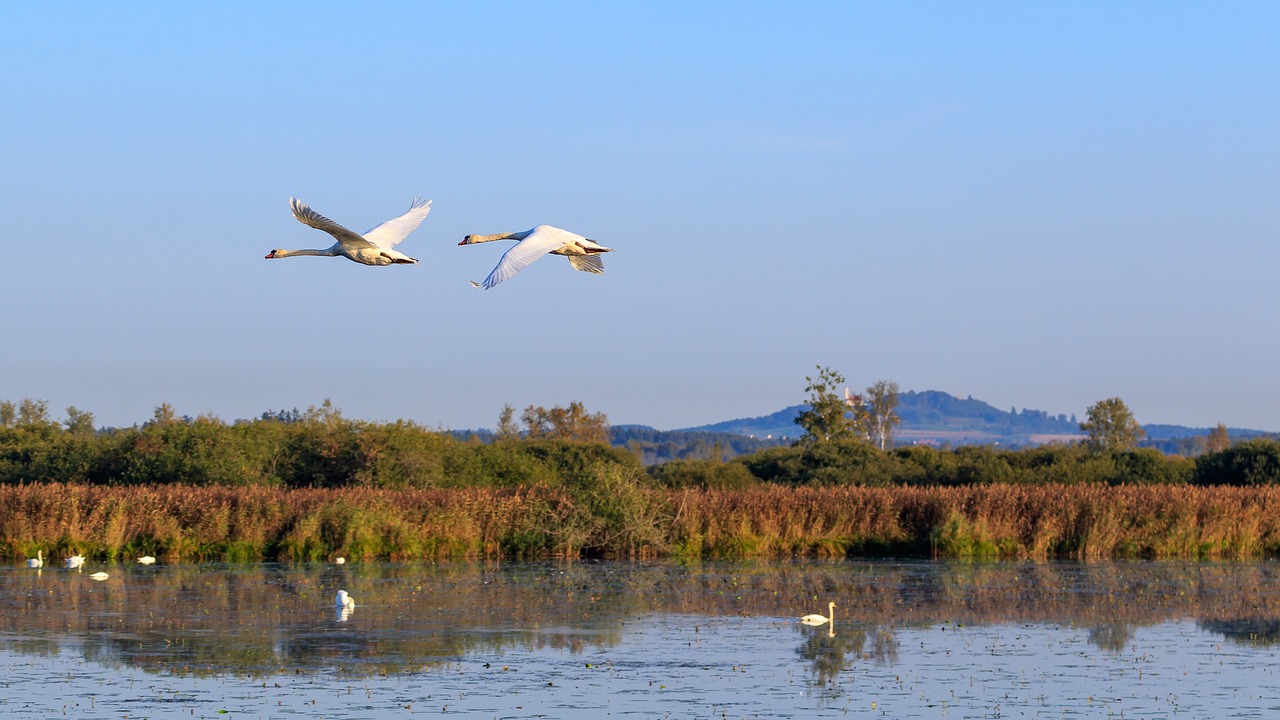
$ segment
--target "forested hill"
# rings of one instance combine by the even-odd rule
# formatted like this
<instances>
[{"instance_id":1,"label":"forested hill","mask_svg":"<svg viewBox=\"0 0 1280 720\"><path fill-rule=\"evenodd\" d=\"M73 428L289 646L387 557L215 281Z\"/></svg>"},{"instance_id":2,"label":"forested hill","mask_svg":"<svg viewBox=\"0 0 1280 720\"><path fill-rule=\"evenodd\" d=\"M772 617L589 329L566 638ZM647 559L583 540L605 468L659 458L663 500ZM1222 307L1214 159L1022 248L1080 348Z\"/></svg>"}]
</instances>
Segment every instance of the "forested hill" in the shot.
<instances>
[{"instance_id":1,"label":"forested hill","mask_svg":"<svg viewBox=\"0 0 1280 720\"><path fill-rule=\"evenodd\" d=\"M898 444L924 443L937 444L997 444L1014 447L1072 440L1080 435L1079 419L1074 415L1052 414L1039 410L1011 408L1005 411L972 397L958 398L943 391L901 392L896 412L902 420L895 432ZM682 430L739 434L772 441L795 439L802 433L794 421L806 406L794 405L768 415L725 421ZM1201 438L1209 433L1209 428L1195 428L1164 424L1144 425L1149 439L1143 443L1167 452L1183 454L1194 453L1194 448L1181 448L1177 440L1187 438ZM1236 428L1229 428L1231 438L1241 439L1266 435L1264 431Z\"/></svg>"},{"instance_id":2,"label":"forested hill","mask_svg":"<svg viewBox=\"0 0 1280 720\"><path fill-rule=\"evenodd\" d=\"M902 420L894 433L895 445L928 444L937 446L994 445L1010 448L1072 442L1082 437L1077 416L1026 409L1001 410L973 397L959 398L942 391L902 392L895 410ZM795 421L806 405L794 405L765 416L729 420L690 428L662 430L636 425L616 425L609 429L611 444L633 451L647 466L680 459L731 458L795 441L803 433ZM1146 425L1147 437L1141 444L1169 454L1195 455L1204 451L1204 440L1211 429L1159 424ZM1262 431L1230 428L1230 436L1236 440L1267 435ZM459 439L474 435L487 442L492 434L486 430L453 432Z\"/></svg>"},{"instance_id":3,"label":"forested hill","mask_svg":"<svg viewBox=\"0 0 1280 720\"><path fill-rule=\"evenodd\" d=\"M1039 410L1000 410L987 403L970 397L962 399L940 391L908 391L900 394L896 412L903 419L898 430L904 432L960 433L967 436L983 433L993 436L1015 436L1071 434L1079 434L1079 422L1074 416L1058 415L1054 416ZM759 437L797 437L800 431L794 420L806 406L796 405L765 416L732 420L686 429L703 431L737 433Z\"/></svg>"}]
</instances>

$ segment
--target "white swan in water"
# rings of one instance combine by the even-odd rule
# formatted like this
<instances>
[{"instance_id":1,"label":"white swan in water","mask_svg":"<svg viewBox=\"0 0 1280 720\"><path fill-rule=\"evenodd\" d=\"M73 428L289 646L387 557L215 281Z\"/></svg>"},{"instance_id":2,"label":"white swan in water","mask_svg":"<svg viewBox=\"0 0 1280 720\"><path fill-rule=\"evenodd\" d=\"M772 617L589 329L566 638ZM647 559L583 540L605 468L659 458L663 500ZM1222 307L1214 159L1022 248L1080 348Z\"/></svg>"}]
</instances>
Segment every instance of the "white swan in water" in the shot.
<instances>
[{"instance_id":1,"label":"white swan in water","mask_svg":"<svg viewBox=\"0 0 1280 720\"><path fill-rule=\"evenodd\" d=\"M458 245L470 245L500 240L518 240L517 244L504 254L497 265L482 283L471 282L472 286L488 289L513 276L545 254L565 255L574 269L595 274L602 274L604 270L603 264L598 255L612 250L580 235L547 225L540 225L527 231L489 235L468 234Z\"/></svg>"},{"instance_id":2,"label":"white swan in water","mask_svg":"<svg viewBox=\"0 0 1280 720\"><path fill-rule=\"evenodd\" d=\"M289 250L275 249L266 255L266 259L272 259L299 256L342 256L359 263L374 266L381 266L393 264L417 264L417 260L392 249L423 223L431 207L431 201L424 201L419 197L415 197L409 211L398 217L381 224L362 235L355 233L312 210L300 200L290 197L290 204L295 218L308 226L327 232L338 241L325 250L315 249Z\"/></svg>"},{"instance_id":3,"label":"white swan in water","mask_svg":"<svg viewBox=\"0 0 1280 720\"><path fill-rule=\"evenodd\" d=\"M145 565L150 565L156 563L156 558L152 556L144 556L137 558L137 563Z\"/></svg>"},{"instance_id":4,"label":"white swan in water","mask_svg":"<svg viewBox=\"0 0 1280 720\"><path fill-rule=\"evenodd\" d=\"M92 574L89 577L94 580L99 581L103 581L109 578L109 573L99 571Z\"/></svg>"},{"instance_id":5,"label":"white swan in water","mask_svg":"<svg viewBox=\"0 0 1280 720\"><path fill-rule=\"evenodd\" d=\"M65 567L69 569L81 569L83 566L85 558L81 555L75 555L67 558L65 562Z\"/></svg>"},{"instance_id":6,"label":"white swan in water","mask_svg":"<svg viewBox=\"0 0 1280 720\"><path fill-rule=\"evenodd\" d=\"M355 609L355 600L344 590L339 590L335 599L335 604L337 608Z\"/></svg>"},{"instance_id":7,"label":"white swan in water","mask_svg":"<svg viewBox=\"0 0 1280 720\"><path fill-rule=\"evenodd\" d=\"M28 568L43 568L43 563L42 550L38 550L36 558L27 559L26 563Z\"/></svg>"},{"instance_id":8,"label":"white swan in water","mask_svg":"<svg viewBox=\"0 0 1280 720\"><path fill-rule=\"evenodd\" d=\"M339 556L334 560L335 564L344 564L347 562L346 561L345 557Z\"/></svg>"},{"instance_id":9,"label":"white swan in water","mask_svg":"<svg viewBox=\"0 0 1280 720\"><path fill-rule=\"evenodd\" d=\"M834 614L835 602L829 602L829 617L818 614L811 614L800 617L798 621L803 624L811 626L819 626L829 622L834 623Z\"/></svg>"}]
</instances>

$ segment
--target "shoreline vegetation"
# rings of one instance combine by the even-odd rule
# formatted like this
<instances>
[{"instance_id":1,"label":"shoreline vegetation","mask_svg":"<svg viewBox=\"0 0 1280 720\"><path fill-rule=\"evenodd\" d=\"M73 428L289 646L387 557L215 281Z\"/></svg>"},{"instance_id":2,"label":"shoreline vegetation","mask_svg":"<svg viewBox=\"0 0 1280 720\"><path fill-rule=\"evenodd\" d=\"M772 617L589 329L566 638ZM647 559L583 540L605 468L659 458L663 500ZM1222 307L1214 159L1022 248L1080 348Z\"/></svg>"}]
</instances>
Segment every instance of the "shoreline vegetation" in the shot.
<instances>
[{"instance_id":1,"label":"shoreline vegetation","mask_svg":"<svg viewBox=\"0 0 1280 720\"><path fill-rule=\"evenodd\" d=\"M1280 442L1248 439L1187 459L1152 450L1064 444L1011 451L974 445L945 450L921 446L882 449L853 433L833 433L724 460L721 454L642 466L645 447L610 447L605 418L574 403L567 408L527 408L520 430L508 405L490 442L427 429L410 422L376 423L348 420L329 405L227 424L213 417L179 418L165 405L142 426L97 431L89 414L69 408L66 423L51 421L42 402L24 400L20 406L0 402L0 553L14 559L84 555L97 562L123 562L148 554L167 562L229 561L418 560L571 557L725 559L880 557L982 559L1253 559L1280 556ZM833 402L828 424L841 420L844 405Z\"/></svg>"},{"instance_id":2,"label":"shoreline vegetation","mask_svg":"<svg viewBox=\"0 0 1280 720\"><path fill-rule=\"evenodd\" d=\"M731 490L651 488L616 473L588 494L548 488L482 489L430 489L203 487L177 484L126 487L54 484L0 486L0 551L12 558L82 554L97 562L124 562L149 554L165 562L325 561L341 556L356 560L418 561L595 556L617 558L752 559L874 557L1099 561L1117 559L1248 560L1280 555L1280 487L981 485L961 487L758 487Z\"/></svg>"}]
</instances>

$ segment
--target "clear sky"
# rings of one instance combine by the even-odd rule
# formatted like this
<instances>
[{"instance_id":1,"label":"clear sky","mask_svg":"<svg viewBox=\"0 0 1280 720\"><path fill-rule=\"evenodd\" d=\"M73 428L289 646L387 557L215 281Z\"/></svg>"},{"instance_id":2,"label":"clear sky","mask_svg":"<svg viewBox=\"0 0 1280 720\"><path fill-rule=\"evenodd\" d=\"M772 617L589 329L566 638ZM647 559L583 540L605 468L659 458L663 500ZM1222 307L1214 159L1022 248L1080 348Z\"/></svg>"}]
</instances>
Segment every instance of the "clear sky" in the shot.
<instances>
[{"instance_id":1,"label":"clear sky","mask_svg":"<svg viewBox=\"0 0 1280 720\"><path fill-rule=\"evenodd\" d=\"M819 364L842 372L856 390L878 380L1068 415L1110 396L1123 397L1140 421L1280 430L1280 244L1280 2L1142 2L535 2L5 3L0 6L0 187L4 240L0 399L43 398L57 419L72 404L109 426L143 422L165 401L181 415L213 414L227 421L332 400L348 417L459 429L494 426L502 406L584 404L612 421L670 429L769 413L804 400L805 377ZM331 238L292 219L290 196L360 233L405 210L416 193L435 201L427 221L399 247L421 264L371 269L340 258L263 259L271 248L328 247ZM474 290L508 245L456 246L465 234L525 230L546 222L610 245L602 277L573 271L563 258L547 257L490 291Z\"/></svg>"}]
</instances>

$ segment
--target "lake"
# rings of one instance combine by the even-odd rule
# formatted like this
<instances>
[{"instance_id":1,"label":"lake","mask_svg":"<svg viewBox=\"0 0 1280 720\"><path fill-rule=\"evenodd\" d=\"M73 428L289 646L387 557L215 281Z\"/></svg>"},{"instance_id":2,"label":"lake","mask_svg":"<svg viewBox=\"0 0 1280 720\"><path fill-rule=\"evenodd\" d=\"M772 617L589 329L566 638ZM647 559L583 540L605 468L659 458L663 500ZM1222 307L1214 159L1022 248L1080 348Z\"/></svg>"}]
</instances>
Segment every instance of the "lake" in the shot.
<instances>
[{"instance_id":1,"label":"lake","mask_svg":"<svg viewBox=\"0 0 1280 720\"><path fill-rule=\"evenodd\" d=\"M8 717L139 718L198 717L721 718L1261 718L1280 717L1280 565L1273 563L974 564L931 562L803 562L790 563L700 564L584 562L399 564L104 565L92 562L85 570L0 568L0 712ZM837 603L834 626L805 627L795 617L825 611L830 600ZM347 589L358 605L346 613L333 606L337 590ZM99 569L111 574L104 582L88 578Z\"/></svg>"}]
</instances>

